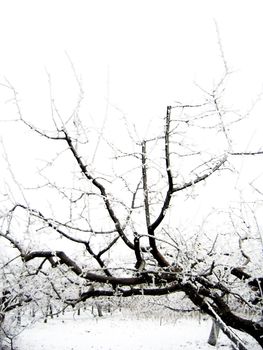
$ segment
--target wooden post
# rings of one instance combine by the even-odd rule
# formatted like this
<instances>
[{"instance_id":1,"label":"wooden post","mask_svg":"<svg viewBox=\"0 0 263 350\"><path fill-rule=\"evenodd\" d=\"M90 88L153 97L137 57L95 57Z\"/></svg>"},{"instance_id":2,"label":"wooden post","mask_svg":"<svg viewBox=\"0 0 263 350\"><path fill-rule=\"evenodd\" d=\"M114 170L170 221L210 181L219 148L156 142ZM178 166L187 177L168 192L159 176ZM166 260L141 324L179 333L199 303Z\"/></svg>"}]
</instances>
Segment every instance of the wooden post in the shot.
<instances>
[{"instance_id":1,"label":"wooden post","mask_svg":"<svg viewBox=\"0 0 263 350\"><path fill-rule=\"evenodd\" d=\"M240 338L232 331L230 327L227 326L221 318L216 312L210 303L206 301L206 303L209 309L213 315L215 320L215 321L219 327L227 336L232 342L232 346L237 350L248 350L248 349Z\"/></svg>"},{"instance_id":2,"label":"wooden post","mask_svg":"<svg viewBox=\"0 0 263 350\"><path fill-rule=\"evenodd\" d=\"M214 319L213 321L209 337L208 342L209 345L216 346L217 342L220 329L219 325L218 324Z\"/></svg>"}]
</instances>

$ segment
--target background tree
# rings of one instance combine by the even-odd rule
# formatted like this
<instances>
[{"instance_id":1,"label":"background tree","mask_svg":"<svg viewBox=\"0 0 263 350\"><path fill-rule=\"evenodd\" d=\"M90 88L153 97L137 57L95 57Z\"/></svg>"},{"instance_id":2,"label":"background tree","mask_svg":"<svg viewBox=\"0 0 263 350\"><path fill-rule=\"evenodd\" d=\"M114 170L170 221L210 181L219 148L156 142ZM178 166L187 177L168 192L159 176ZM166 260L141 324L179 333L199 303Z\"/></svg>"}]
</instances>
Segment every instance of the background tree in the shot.
<instances>
[{"instance_id":1,"label":"background tree","mask_svg":"<svg viewBox=\"0 0 263 350\"><path fill-rule=\"evenodd\" d=\"M141 140L125 118L122 124L116 127L114 120L110 120L112 132L106 140L105 133L93 131L81 118L80 108L83 92L78 78L80 90L79 99L75 109L68 119L62 118L52 98L52 131L41 129L31 123L23 116L16 91L10 83L6 85L12 94L18 116L17 124L30 129L38 136L50 157L40 170L37 184L30 189L22 186L14 174L13 181L19 189L20 202L10 185L5 192L5 207L2 211L0 237L9 244L3 264L5 268L19 265L20 272L14 276L20 280L19 305L31 303L39 304L41 300L53 300L59 311L69 305L74 306L91 298L98 297L147 295L158 296L182 291L202 311L226 325L250 334L262 346L263 325L260 321L262 308L262 243L257 214L260 203L254 189L244 192L236 189L231 206L214 208L207 217L201 209L197 218L195 204L204 191L204 208L209 207L209 198L216 196L221 198L228 197L237 177L237 156L244 155L260 154L261 150L246 152L236 148L239 143L235 137L235 130L245 121L239 114L223 105L226 81L229 75L226 69L226 74L211 92L205 92L201 103L168 105L160 124L153 128L150 136Z\"/></svg>"}]
</instances>

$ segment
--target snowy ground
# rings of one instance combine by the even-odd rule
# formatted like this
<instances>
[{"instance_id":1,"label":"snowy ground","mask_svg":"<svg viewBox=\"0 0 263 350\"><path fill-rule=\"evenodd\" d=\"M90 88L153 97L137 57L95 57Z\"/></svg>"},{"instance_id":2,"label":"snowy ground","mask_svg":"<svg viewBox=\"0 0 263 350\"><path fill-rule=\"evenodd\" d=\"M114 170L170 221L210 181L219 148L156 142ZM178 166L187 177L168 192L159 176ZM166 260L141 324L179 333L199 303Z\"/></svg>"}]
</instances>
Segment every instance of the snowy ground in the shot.
<instances>
[{"instance_id":1,"label":"snowy ground","mask_svg":"<svg viewBox=\"0 0 263 350\"><path fill-rule=\"evenodd\" d=\"M213 347L207 344L207 340L209 335L211 324L211 320L185 319L147 319L134 316L117 313L98 318L94 317L89 314L78 315L69 313L64 316L53 320L49 320L47 324L42 323L38 323L31 327L26 329L16 340L16 347L20 350L88 350L92 349L99 350L172 350L180 349L189 350L200 349L204 350L223 349L231 349L229 340L224 335L220 333L219 341L217 346ZM248 348L255 350L260 348L257 345L250 344Z\"/></svg>"}]
</instances>

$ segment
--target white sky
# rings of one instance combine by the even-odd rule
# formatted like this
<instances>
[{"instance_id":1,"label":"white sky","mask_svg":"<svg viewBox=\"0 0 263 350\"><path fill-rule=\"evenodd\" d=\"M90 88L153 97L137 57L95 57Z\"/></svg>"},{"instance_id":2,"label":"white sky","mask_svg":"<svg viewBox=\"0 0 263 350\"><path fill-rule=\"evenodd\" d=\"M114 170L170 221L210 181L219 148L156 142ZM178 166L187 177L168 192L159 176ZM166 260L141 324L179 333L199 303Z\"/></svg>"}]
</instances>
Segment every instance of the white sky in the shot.
<instances>
[{"instance_id":1,"label":"white sky","mask_svg":"<svg viewBox=\"0 0 263 350\"><path fill-rule=\"evenodd\" d=\"M83 113L92 118L97 126L101 125L105 114L107 99L130 119L143 134L147 128L149 120L163 115L167 106L175 101L190 102L196 101L197 90L193 83L198 83L204 88L209 90L220 76L223 70L217 39L214 21L218 24L226 58L231 69L235 71L228 98L235 107L247 109L263 88L263 40L262 1L190 0L186 1L168 0L153 1L101 0L96 1L82 0L48 0L44 1L36 0L0 0L0 82L10 81L18 92L24 117L38 125L50 119L49 90L47 72L51 75L53 92L59 110L63 117L68 117L74 108L77 100L78 90L67 55L68 54L73 62L77 72L81 77L85 94ZM6 124L1 123L0 129L9 154L16 153L20 168L25 164L21 155L24 147L37 150L35 146L19 143L15 128L6 134ZM4 88L0 88L0 121L14 116L14 111L6 103L10 97ZM121 113L116 113L116 109L110 108L108 112L108 124L114 118L122 117ZM261 125L261 117L259 112L257 121Z\"/></svg>"},{"instance_id":2,"label":"white sky","mask_svg":"<svg viewBox=\"0 0 263 350\"><path fill-rule=\"evenodd\" d=\"M0 77L9 79L18 91L26 114L31 119L48 118L49 108L48 100L49 96L46 69L50 74L53 82L54 94L62 115L70 114L76 100L77 88L72 76L70 65L65 52L69 54L79 75L81 75L89 112L96 119L104 116L106 97L138 125L149 119L160 115L167 105L179 100L192 101L196 90L192 90L194 80L206 88L210 88L222 70L214 22L216 20L220 29L222 41L229 64L237 73L235 77L237 91L233 91L233 102L239 101L241 105L249 104L252 98L262 89L263 75L263 63L262 36L263 32L262 9L262 1L216 1L210 0L202 1L149 1L101 0L97 1L81 0L68 1L52 0L42 1L38 0L8 1L1 0L0 5Z\"/></svg>"}]
</instances>

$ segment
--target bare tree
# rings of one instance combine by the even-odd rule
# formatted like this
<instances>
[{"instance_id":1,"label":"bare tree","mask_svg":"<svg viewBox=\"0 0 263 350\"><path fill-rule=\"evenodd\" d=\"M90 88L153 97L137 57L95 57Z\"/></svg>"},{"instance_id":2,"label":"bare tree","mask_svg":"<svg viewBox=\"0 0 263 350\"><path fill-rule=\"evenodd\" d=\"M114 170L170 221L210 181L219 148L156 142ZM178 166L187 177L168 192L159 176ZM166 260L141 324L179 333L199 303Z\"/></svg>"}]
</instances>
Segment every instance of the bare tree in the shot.
<instances>
[{"instance_id":1,"label":"bare tree","mask_svg":"<svg viewBox=\"0 0 263 350\"><path fill-rule=\"evenodd\" d=\"M36 186L37 199L31 195L33 189L27 190L20 185L24 200L15 202L2 213L0 237L9 243L10 254L5 264L5 269L20 261L23 272L23 291L19 302L38 302L43 296L59 301L62 309L69 305L74 306L91 298L107 296L155 296L183 292L202 311L218 321L222 319L223 325L248 333L263 347L263 326L260 322L262 303L262 282L260 277L262 260L262 247L258 243L260 236L255 224L253 208L244 212L249 204L245 201L227 210L215 211L196 228L192 221L186 229L180 222L180 217L184 218L184 208L189 204L188 214L191 218L192 204L205 188L214 189L215 196L225 190L230 175L235 173L234 160L245 153L234 148L231 130L242 121L240 115L224 107L222 101L227 73L211 93L204 92L204 100L197 104L177 104L166 108L161 127L154 130L151 137L140 140L135 131L127 126L127 121L114 133L113 140L106 140L101 131L92 135L90 130L80 118L81 87L79 100L73 114L66 121L61 118L52 99L52 111L53 131L42 130L26 120L22 114L15 89L8 83L18 114L17 122L29 128L43 140L51 143L52 150L57 149L53 159L48 161L40 171L42 182ZM46 197L50 197L50 208L43 204ZM99 156L98 144L103 151ZM252 153L262 154L261 150Z\"/></svg>"}]
</instances>

